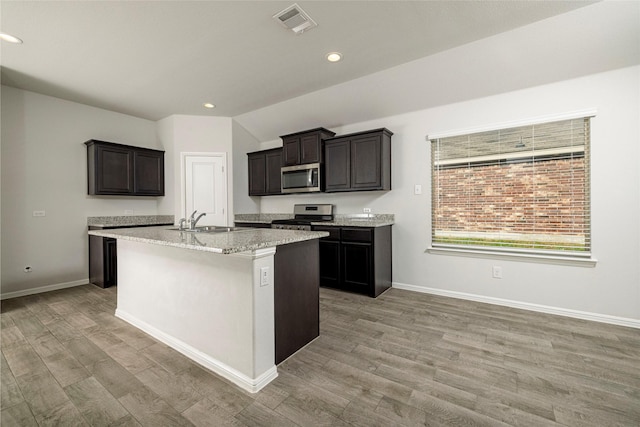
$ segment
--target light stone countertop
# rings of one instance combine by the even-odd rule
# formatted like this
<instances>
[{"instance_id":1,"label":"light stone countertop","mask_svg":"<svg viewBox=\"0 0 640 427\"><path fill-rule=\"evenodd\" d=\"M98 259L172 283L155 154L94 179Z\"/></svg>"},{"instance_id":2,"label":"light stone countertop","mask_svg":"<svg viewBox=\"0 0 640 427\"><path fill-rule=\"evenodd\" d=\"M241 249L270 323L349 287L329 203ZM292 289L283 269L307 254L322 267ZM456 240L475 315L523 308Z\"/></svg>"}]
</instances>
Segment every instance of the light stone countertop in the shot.
<instances>
[{"instance_id":1,"label":"light stone countertop","mask_svg":"<svg viewBox=\"0 0 640 427\"><path fill-rule=\"evenodd\" d=\"M394 214L335 214L333 221L312 222L311 225L332 226L363 227L378 227L394 225ZM280 219L292 219L294 215L288 214L268 214L263 213L259 214L235 214L235 222L265 224L270 224L273 220Z\"/></svg>"},{"instance_id":2,"label":"light stone countertop","mask_svg":"<svg viewBox=\"0 0 640 427\"><path fill-rule=\"evenodd\" d=\"M217 233L197 232L199 233L172 230L170 226L118 229L96 230L88 231L89 235L134 241L152 244L225 254L231 254L320 238L328 236L328 232L247 228L241 228L236 231Z\"/></svg>"},{"instance_id":3,"label":"light stone countertop","mask_svg":"<svg viewBox=\"0 0 640 427\"><path fill-rule=\"evenodd\" d=\"M294 215L292 214L273 214L263 213L261 214L255 213L251 214L235 214L234 218L235 222L257 223L266 224L270 224L274 220L289 219L293 219Z\"/></svg>"},{"instance_id":4,"label":"light stone countertop","mask_svg":"<svg viewBox=\"0 0 640 427\"><path fill-rule=\"evenodd\" d=\"M126 227L148 225L153 225L174 224L174 215L128 215L124 216L105 216L87 217L87 225L97 227Z\"/></svg>"}]
</instances>

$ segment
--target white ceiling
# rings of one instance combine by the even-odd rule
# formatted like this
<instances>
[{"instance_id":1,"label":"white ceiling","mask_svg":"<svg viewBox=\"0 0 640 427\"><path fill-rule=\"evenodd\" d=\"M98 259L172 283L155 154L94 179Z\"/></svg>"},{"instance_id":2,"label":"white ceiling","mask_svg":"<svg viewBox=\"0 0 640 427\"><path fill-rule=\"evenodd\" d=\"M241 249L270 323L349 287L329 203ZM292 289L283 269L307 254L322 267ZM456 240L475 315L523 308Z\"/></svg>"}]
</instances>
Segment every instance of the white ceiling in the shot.
<instances>
[{"instance_id":1,"label":"white ceiling","mask_svg":"<svg viewBox=\"0 0 640 427\"><path fill-rule=\"evenodd\" d=\"M1 78L3 84L156 121L174 114L212 115L234 117L403 64L580 8L595 2L566 1L298 1L299 5L318 23L317 27L301 35L285 30L271 17L291 4L295 1L2 1L0 5L0 30L24 39L24 45L12 45L2 41L1 60ZM324 56L331 51L343 52L343 62L330 65ZM204 102L214 102L218 107L209 111L202 108Z\"/></svg>"}]
</instances>

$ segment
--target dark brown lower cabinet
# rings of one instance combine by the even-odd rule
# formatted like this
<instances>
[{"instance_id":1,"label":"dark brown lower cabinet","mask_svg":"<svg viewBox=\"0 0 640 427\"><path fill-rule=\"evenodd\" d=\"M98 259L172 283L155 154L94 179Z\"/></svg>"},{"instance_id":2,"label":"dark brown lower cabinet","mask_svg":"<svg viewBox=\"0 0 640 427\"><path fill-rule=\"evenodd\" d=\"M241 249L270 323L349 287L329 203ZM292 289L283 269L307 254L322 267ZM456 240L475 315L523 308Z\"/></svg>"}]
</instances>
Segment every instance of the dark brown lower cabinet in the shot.
<instances>
[{"instance_id":1,"label":"dark brown lower cabinet","mask_svg":"<svg viewBox=\"0 0 640 427\"><path fill-rule=\"evenodd\" d=\"M319 260L318 251L319 243L318 239L278 246L274 258L274 315L275 337L275 363L279 364L291 355L319 336Z\"/></svg>"},{"instance_id":2,"label":"dark brown lower cabinet","mask_svg":"<svg viewBox=\"0 0 640 427\"><path fill-rule=\"evenodd\" d=\"M348 227L314 226L314 230L330 232L330 236L320 239L320 286L329 287L376 297L391 286L392 276L391 251L391 226L377 227Z\"/></svg>"},{"instance_id":3,"label":"dark brown lower cabinet","mask_svg":"<svg viewBox=\"0 0 640 427\"><path fill-rule=\"evenodd\" d=\"M371 278L371 267L372 261L371 259L372 245L365 243L357 243L343 242L341 246L342 251L341 256L343 268L343 284L346 288L359 293L370 294Z\"/></svg>"},{"instance_id":4,"label":"dark brown lower cabinet","mask_svg":"<svg viewBox=\"0 0 640 427\"><path fill-rule=\"evenodd\" d=\"M320 272L320 282L322 286L338 288L341 282L341 268L342 260L340 238L340 227L313 227L321 231L328 231L330 236L320 239L319 246Z\"/></svg>"},{"instance_id":5,"label":"dark brown lower cabinet","mask_svg":"<svg viewBox=\"0 0 640 427\"><path fill-rule=\"evenodd\" d=\"M91 284L104 288L117 285L117 239L106 238L95 236L89 236L89 279Z\"/></svg>"}]
</instances>

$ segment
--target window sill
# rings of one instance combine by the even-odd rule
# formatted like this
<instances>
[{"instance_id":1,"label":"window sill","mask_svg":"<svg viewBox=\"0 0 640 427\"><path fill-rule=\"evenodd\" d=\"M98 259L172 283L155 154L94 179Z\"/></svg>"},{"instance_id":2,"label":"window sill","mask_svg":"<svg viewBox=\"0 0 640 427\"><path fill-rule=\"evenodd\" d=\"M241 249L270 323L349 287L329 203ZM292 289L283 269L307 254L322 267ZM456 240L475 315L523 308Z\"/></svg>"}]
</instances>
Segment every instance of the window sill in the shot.
<instances>
[{"instance_id":1,"label":"window sill","mask_svg":"<svg viewBox=\"0 0 640 427\"><path fill-rule=\"evenodd\" d=\"M550 264L575 266L584 267L595 267L597 262L595 258L547 255L539 254L513 253L502 252L486 250L476 250L472 249L428 247L425 252L432 254L480 258L509 260L512 261L520 261Z\"/></svg>"}]
</instances>

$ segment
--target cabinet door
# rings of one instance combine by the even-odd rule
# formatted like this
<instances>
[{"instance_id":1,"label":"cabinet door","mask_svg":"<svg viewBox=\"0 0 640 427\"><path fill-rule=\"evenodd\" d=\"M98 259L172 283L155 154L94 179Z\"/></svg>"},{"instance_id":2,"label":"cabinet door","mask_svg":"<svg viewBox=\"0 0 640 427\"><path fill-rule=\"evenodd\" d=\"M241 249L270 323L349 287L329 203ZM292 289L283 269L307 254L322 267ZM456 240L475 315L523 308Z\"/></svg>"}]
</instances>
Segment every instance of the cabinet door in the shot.
<instances>
[{"instance_id":1,"label":"cabinet door","mask_svg":"<svg viewBox=\"0 0 640 427\"><path fill-rule=\"evenodd\" d=\"M314 135L301 136L300 141L300 164L321 163L323 162L322 156L321 143L321 139L319 133Z\"/></svg>"},{"instance_id":2,"label":"cabinet door","mask_svg":"<svg viewBox=\"0 0 640 427\"><path fill-rule=\"evenodd\" d=\"M350 156L350 140L339 140L325 144L325 192L345 191L349 191L351 187Z\"/></svg>"},{"instance_id":3,"label":"cabinet door","mask_svg":"<svg viewBox=\"0 0 640 427\"><path fill-rule=\"evenodd\" d=\"M134 190L133 163L133 151L123 147L99 145L95 147L96 162L95 167L96 179L95 181L96 185L95 192L89 194L133 194Z\"/></svg>"},{"instance_id":4,"label":"cabinet door","mask_svg":"<svg viewBox=\"0 0 640 427\"><path fill-rule=\"evenodd\" d=\"M285 166L290 166L300 164L300 137L292 137L283 139L283 162Z\"/></svg>"},{"instance_id":5,"label":"cabinet door","mask_svg":"<svg viewBox=\"0 0 640 427\"><path fill-rule=\"evenodd\" d=\"M364 294L369 295L373 292L372 281L372 264L371 260L372 250L372 245L365 243L350 243L342 242L342 272L343 278L342 282L345 289Z\"/></svg>"},{"instance_id":6,"label":"cabinet door","mask_svg":"<svg viewBox=\"0 0 640 427\"><path fill-rule=\"evenodd\" d=\"M104 287L113 286L117 286L117 240L110 238L104 238Z\"/></svg>"},{"instance_id":7,"label":"cabinet door","mask_svg":"<svg viewBox=\"0 0 640 427\"><path fill-rule=\"evenodd\" d=\"M340 245L340 241L329 241L321 239L319 243L320 275L320 286L339 288L341 282L340 275L341 277Z\"/></svg>"},{"instance_id":8,"label":"cabinet door","mask_svg":"<svg viewBox=\"0 0 640 427\"><path fill-rule=\"evenodd\" d=\"M136 195L141 195L160 196L164 195L164 152L140 151L134 151L134 191Z\"/></svg>"},{"instance_id":9,"label":"cabinet door","mask_svg":"<svg viewBox=\"0 0 640 427\"><path fill-rule=\"evenodd\" d=\"M377 136L368 136L352 139L351 144L351 186L354 190L371 189L369 190L382 189L381 154L381 137Z\"/></svg>"},{"instance_id":10,"label":"cabinet door","mask_svg":"<svg viewBox=\"0 0 640 427\"><path fill-rule=\"evenodd\" d=\"M264 195L266 192L266 156L262 153L251 153L248 157L248 176L249 196L253 196Z\"/></svg>"},{"instance_id":11,"label":"cabinet door","mask_svg":"<svg viewBox=\"0 0 640 427\"><path fill-rule=\"evenodd\" d=\"M283 154L282 150L275 151L266 153L266 194L271 195L281 194L281 171Z\"/></svg>"}]
</instances>

